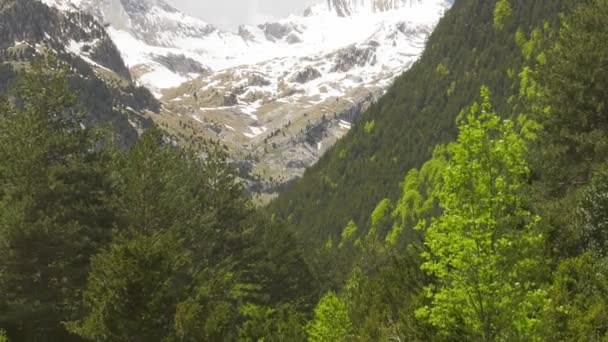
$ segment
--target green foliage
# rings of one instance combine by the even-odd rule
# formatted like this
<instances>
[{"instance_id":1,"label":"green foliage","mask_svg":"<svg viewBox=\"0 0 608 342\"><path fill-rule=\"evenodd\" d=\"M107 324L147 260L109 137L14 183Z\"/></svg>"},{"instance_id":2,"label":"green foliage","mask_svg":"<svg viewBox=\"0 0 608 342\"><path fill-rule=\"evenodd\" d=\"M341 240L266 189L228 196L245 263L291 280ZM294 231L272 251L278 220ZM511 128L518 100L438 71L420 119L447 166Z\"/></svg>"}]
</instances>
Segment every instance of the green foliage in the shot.
<instances>
[{"instance_id":1,"label":"green foliage","mask_svg":"<svg viewBox=\"0 0 608 342\"><path fill-rule=\"evenodd\" d=\"M46 338L62 340L70 338L60 322L74 317L79 307L79 291L86 281L88 259L108 238L114 215L105 206L103 195L109 191L102 162L111 154L97 147L103 138L95 130L81 126L80 117L75 106L75 96L67 89L67 71L51 58L47 61L37 61L12 90L10 100L0 98L0 256L0 326L6 329L12 338L20 340L35 340Z\"/></svg>"},{"instance_id":2,"label":"green foliage","mask_svg":"<svg viewBox=\"0 0 608 342\"><path fill-rule=\"evenodd\" d=\"M607 103L608 79L608 71L603 66L608 55L608 46L604 43L608 37L608 28L604 24L608 14L608 0L592 0L584 3L565 19L554 44L546 53L546 63L538 68L537 78L544 88L544 104L551 109L542 118L547 134L543 137L545 146L541 154L557 162L548 163L549 167L542 170L544 175L557 178L555 183L562 182L572 185L572 180L583 182L590 178L590 163L607 160L608 152L608 138L606 134L608 111ZM561 191L566 190L563 186Z\"/></svg>"},{"instance_id":3,"label":"green foliage","mask_svg":"<svg viewBox=\"0 0 608 342\"><path fill-rule=\"evenodd\" d=\"M120 150L114 147L112 136L83 122L76 106L76 97L68 88L68 72L52 59L35 63L8 96L0 99L0 327L14 341L78 341L85 339L100 341L164 340L213 341L244 339L304 340L305 321L317 294L314 281L291 234L279 220L262 218L252 206L220 146L202 141L204 158L197 152L172 146L161 130L147 130L130 150ZM250 324L257 325L262 318L268 326L261 336ZM256 312L246 308L265 308Z\"/></svg>"},{"instance_id":4,"label":"green foliage","mask_svg":"<svg viewBox=\"0 0 608 342\"><path fill-rule=\"evenodd\" d=\"M347 307L341 299L332 292L328 292L321 300L315 309L314 318L307 327L307 332L309 341L318 342L336 342L347 341L352 332L352 324L348 316Z\"/></svg>"},{"instance_id":5,"label":"green foliage","mask_svg":"<svg viewBox=\"0 0 608 342\"><path fill-rule=\"evenodd\" d=\"M4 330L0 330L0 342L9 342L8 338L5 331Z\"/></svg>"},{"instance_id":6,"label":"green foliage","mask_svg":"<svg viewBox=\"0 0 608 342\"><path fill-rule=\"evenodd\" d=\"M339 246L339 248L343 248L347 246L352 246L356 242L354 242L358 232L358 228L352 219L347 225L342 232L341 236L341 240Z\"/></svg>"},{"instance_id":7,"label":"green foliage","mask_svg":"<svg viewBox=\"0 0 608 342\"><path fill-rule=\"evenodd\" d=\"M454 94L456 90L457 82L455 81L453 81L450 85L446 92L446 94L448 97L454 95Z\"/></svg>"},{"instance_id":8,"label":"green foliage","mask_svg":"<svg viewBox=\"0 0 608 342\"><path fill-rule=\"evenodd\" d=\"M393 247L398 245L405 246L418 242L418 236L414 229L418 225L431 217L435 212L436 207L435 188L441 184L442 173L445 167L445 161L443 147L438 146L432 159L425 163L420 170L414 169L410 170L401 185L402 189L402 195L395 208L392 214L394 221L394 225L386 237L386 242Z\"/></svg>"},{"instance_id":9,"label":"green foliage","mask_svg":"<svg viewBox=\"0 0 608 342\"><path fill-rule=\"evenodd\" d=\"M513 19L505 21L503 30L494 30L493 17L496 1L458 0L445 15L429 38L423 55L410 69L396 79L392 87L361 116L367 121L375 120L374 132L366 133L364 123L357 125L331 149L295 184L270 205L270 211L285 219L289 218L296 236L308 248L307 259L313 259L313 246L319 247L330 237L335 238L339 236L343 227L352 219L360 229L360 236L366 236L371 213L379 202L385 198L397 203L402 194L399 184L411 169L420 167L431 158L435 146L452 141L456 136L455 118L462 108L474 102L482 85L486 84L495 92L496 108L502 113L509 114L507 98L519 89L506 76L509 69L520 70L525 60L513 37L519 28L527 38L533 28L542 25L547 20L552 24L557 22L558 13L565 8L564 1L548 0L531 1L523 0L510 0ZM440 63L450 72L443 77L435 71ZM445 95L455 85L449 97ZM408 235L412 232L405 232L399 236Z\"/></svg>"},{"instance_id":10,"label":"green foliage","mask_svg":"<svg viewBox=\"0 0 608 342\"><path fill-rule=\"evenodd\" d=\"M383 235L386 233L385 229L387 225L391 210L392 204L391 200L387 199L383 199L376 207L372 213L370 219L370 228L367 236L374 236Z\"/></svg>"},{"instance_id":11,"label":"green foliage","mask_svg":"<svg viewBox=\"0 0 608 342\"><path fill-rule=\"evenodd\" d=\"M368 134L372 133L375 127L375 120L372 120L365 123L364 131Z\"/></svg>"},{"instance_id":12,"label":"green foliage","mask_svg":"<svg viewBox=\"0 0 608 342\"><path fill-rule=\"evenodd\" d=\"M608 245L608 173L604 171L595 176L590 184L586 186L582 194L580 202L577 206L578 209L576 213L577 218L574 225L577 236L578 243L581 248L581 252L587 250L592 250L597 254L605 257Z\"/></svg>"},{"instance_id":13,"label":"green foliage","mask_svg":"<svg viewBox=\"0 0 608 342\"><path fill-rule=\"evenodd\" d=\"M268 219L255 212L218 145L206 142L204 155L172 146L160 130L148 130L128 152L113 148L111 136L82 125L73 94L67 91L67 70L36 63L10 95L0 100L0 333L0 340L37 341L43 340L156 341L281 341L600 340L608 338L606 232L608 205L606 99L606 55L608 1L501 1L458 0L430 38L424 55L365 115L365 124L358 125L291 190L271 206L277 214ZM482 88L482 102L455 115L475 98L482 83L492 86L499 100L494 111L487 88ZM559 34L552 30L557 13L571 5L577 9L564 16ZM319 293L325 293L307 322Z\"/></svg>"},{"instance_id":14,"label":"green foliage","mask_svg":"<svg viewBox=\"0 0 608 342\"><path fill-rule=\"evenodd\" d=\"M608 260L591 252L587 252L575 258L562 261L553 275L553 281L548 291L551 299L547 304L543 324L543 335L549 340L592 341L599 341L608 339Z\"/></svg>"},{"instance_id":15,"label":"green foliage","mask_svg":"<svg viewBox=\"0 0 608 342\"><path fill-rule=\"evenodd\" d=\"M539 250L543 243L542 235L535 226L539 219L527 210L523 191L530 171L525 160L527 150L525 137L520 132L524 118L517 124L510 120L501 120L492 107L488 89L481 88L482 103L474 104L469 111L461 113L458 140L447 147L448 159L443 176L443 183L436 191L443 214L433 220L425 233L425 244L429 249L423 253L423 269L437 278L438 284L427 288L433 300L430 306L421 308L417 313L439 329L441 333L449 336L461 329L470 339L489 341L500 339L527 339L533 336L537 320L536 313L542 303L543 293L532 275L543 267Z\"/></svg>"},{"instance_id":16,"label":"green foliage","mask_svg":"<svg viewBox=\"0 0 608 342\"><path fill-rule=\"evenodd\" d=\"M222 340L234 340L238 337L237 322L241 320L239 309L236 303L243 297L239 290L241 286L237 282L235 273L222 269L215 270L205 269L197 274L192 294L185 300L177 305L175 316L175 329L174 333L180 340L207 340L211 341Z\"/></svg>"},{"instance_id":17,"label":"green foliage","mask_svg":"<svg viewBox=\"0 0 608 342\"><path fill-rule=\"evenodd\" d=\"M435 72L441 76L445 76L449 75L449 71L444 64L440 63L437 67Z\"/></svg>"},{"instance_id":18,"label":"green foliage","mask_svg":"<svg viewBox=\"0 0 608 342\"><path fill-rule=\"evenodd\" d=\"M242 324L240 341L258 341L281 342L286 341L303 342L307 341L307 337L305 329L306 323L306 317L289 305L284 305L274 308L251 305L247 305L243 310L244 316L248 319Z\"/></svg>"},{"instance_id":19,"label":"green foliage","mask_svg":"<svg viewBox=\"0 0 608 342\"><path fill-rule=\"evenodd\" d=\"M545 223L552 254L559 258L576 257L589 246L590 239L581 235L585 229L593 229L583 221L591 219L589 215L584 220L577 212L580 202L581 192L582 188L588 184L595 173L602 169L607 156L608 139L605 122L606 112L602 103L608 86L605 81L607 76L605 68L600 67L608 52L602 42L607 36L608 32L603 24L608 17L608 2L591 0L577 3L572 12L563 16L559 32L546 34L547 38L539 44L545 50L535 52L537 56L544 55L534 66L526 68L522 74L522 85L525 111L531 113L543 126L537 145L533 146L534 190L538 209L542 216L547 218ZM597 190L601 190L601 184L596 184ZM592 206L587 205L587 209L592 210Z\"/></svg>"},{"instance_id":20,"label":"green foliage","mask_svg":"<svg viewBox=\"0 0 608 342\"><path fill-rule=\"evenodd\" d=\"M381 264L372 271L365 271L358 267L354 268L343 290L342 297L346 304L353 329L353 335L352 340L363 341L384 341L389 340L420 341L431 340L434 335L434 328L415 317L414 312L425 300L423 285L429 281L420 270L420 259L418 253L412 249L393 255L389 262Z\"/></svg>"},{"instance_id":21,"label":"green foliage","mask_svg":"<svg viewBox=\"0 0 608 342\"><path fill-rule=\"evenodd\" d=\"M310 311L316 298L316 284L302 256L295 240L285 223L278 220L266 221L260 218L256 224L256 228L254 232L255 238L252 246L247 254L247 258L254 259L254 263L246 267L246 276L244 280L248 283L255 284L258 288L250 294L250 300L258 304L273 307L280 306L287 303L292 307L304 312Z\"/></svg>"},{"instance_id":22,"label":"green foliage","mask_svg":"<svg viewBox=\"0 0 608 342\"><path fill-rule=\"evenodd\" d=\"M493 16L493 23L495 28L499 30L504 29L505 21L511 18L513 14L513 11L510 4L509 0L498 0L495 5Z\"/></svg>"},{"instance_id":23,"label":"green foliage","mask_svg":"<svg viewBox=\"0 0 608 342\"><path fill-rule=\"evenodd\" d=\"M158 130L148 130L132 149L114 160L112 178L116 190L111 202L120 222L110 248L94 258L84 299L86 314L80 321L71 323L71 330L84 337L97 340L128 340L140 336L168 338L175 335L202 338L236 336L235 322L238 316L237 299L247 296L247 290L236 294L230 292L238 286L238 279L232 275L237 269L237 260L243 260L247 236L243 220L249 215L248 202L242 197L240 187L235 181L234 174L220 163L222 156L210 149L208 158L204 161L190 151L178 149L164 142L164 135ZM188 325L192 316L200 320L196 325ZM214 286L218 281L222 286L221 292ZM179 321L180 330L175 329ZM207 328L199 330L201 324Z\"/></svg>"},{"instance_id":24,"label":"green foliage","mask_svg":"<svg viewBox=\"0 0 608 342\"><path fill-rule=\"evenodd\" d=\"M89 313L80 325L72 325L74 332L85 338L97 341L129 341L140 338L147 340L155 340L164 339L171 335L176 307L182 295L178 290L179 279L189 265L187 257L179 253L180 249L175 239L164 233L150 236L139 236L131 239L115 241L109 249L94 257L92 261L92 269L84 296L84 302Z\"/></svg>"}]
</instances>

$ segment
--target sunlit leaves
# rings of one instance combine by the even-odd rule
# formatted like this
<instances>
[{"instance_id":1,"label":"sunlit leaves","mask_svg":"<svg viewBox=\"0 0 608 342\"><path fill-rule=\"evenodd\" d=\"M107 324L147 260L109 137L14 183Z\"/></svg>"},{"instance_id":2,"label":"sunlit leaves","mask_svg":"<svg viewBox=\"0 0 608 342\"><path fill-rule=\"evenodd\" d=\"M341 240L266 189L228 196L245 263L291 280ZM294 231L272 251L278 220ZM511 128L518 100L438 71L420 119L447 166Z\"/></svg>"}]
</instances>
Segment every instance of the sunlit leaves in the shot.
<instances>
[{"instance_id":1,"label":"sunlit leaves","mask_svg":"<svg viewBox=\"0 0 608 342\"><path fill-rule=\"evenodd\" d=\"M472 339L490 340L532 335L536 323L535 312L542 301L543 294L529 275L542 265L538 252L543 240L542 235L534 229L539 218L528 212L523 192L529 172L526 160L526 138L521 134L523 126L528 132L533 124L523 117L516 121L502 119L493 111L488 88L481 89L482 102L474 104L469 111L464 111L459 117L459 135L457 141L447 147L448 158L442 174L442 182L435 193L443 213L432 221L425 234L425 244L429 250L421 255L426 260L421 268L438 279L437 285L428 287L428 294L432 300L431 305L418 310L418 316L427 320L445 334L452 335L459 329Z\"/></svg>"}]
</instances>

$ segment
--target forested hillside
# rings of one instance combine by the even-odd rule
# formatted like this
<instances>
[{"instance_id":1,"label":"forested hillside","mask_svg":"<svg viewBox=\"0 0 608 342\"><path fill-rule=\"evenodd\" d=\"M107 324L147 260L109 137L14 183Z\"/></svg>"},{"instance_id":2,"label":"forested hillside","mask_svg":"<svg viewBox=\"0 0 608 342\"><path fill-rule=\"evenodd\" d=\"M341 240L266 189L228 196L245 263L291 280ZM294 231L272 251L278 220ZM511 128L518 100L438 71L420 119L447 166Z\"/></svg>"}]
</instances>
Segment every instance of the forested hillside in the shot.
<instances>
[{"instance_id":1,"label":"forested hillside","mask_svg":"<svg viewBox=\"0 0 608 342\"><path fill-rule=\"evenodd\" d=\"M70 91L69 80L73 71L39 59L20 76L9 93L0 97L0 341L41 341L227 341L277 335L276 340L303 340L306 316L316 300L316 288L288 230L279 222L266 219L256 212L228 164L222 147L201 141L206 155L173 146L164 133L154 128L147 131L129 151L119 148L114 131L82 125L86 118L77 104L78 95Z\"/></svg>"},{"instance_id":2,"label":"forested hillside","mask_svg":"<svg viewBox=\"0 0 608 342\"><path fill-rule=\"evenodd\" d=\"M396 200L400 192L399 185L408 170L419 166L430 157L435 145L452 140L456 137L455 120L458 113L477 98L479 88L484 84L493 90L496 108L505 109L507 97L518 90L513 88L524 58L514 38L518 28L528 33L546 20L555 25L558 13L565 8L565 1L547 0L532 1L511 0L512 14L504 21L502 30L495 30L493 20L496 1L458 0L440 22L428 41L426 49L419 61L400 77L384 96L364 113L358 125L314 166L308 170L300 181L271 205L271 210L292 224L299 236L309 242L336 236L351 219L358 225L366 226L369 222L370 214L378 202L384 198Z\"/></svg>"},{"instance_id":3,"label":"forested hillside","mask_svg":"<svg viewBox=\"0 0 608 342\"><path fill-rule=\"evenodd\" d=\"M325 189L331 195L343 193L339 203L344 208L371 205L371 210L352 209L366 219L341 222L323 217L325 208L318 208L319 216L307 211L302 217L295 216L322 201L307 193L294 201L295 191L286 195L294 207L286 212L303 244L309 247L306 251L307 260L324 296L316 306L313 319L307 326L309 341L440 340L455 341L599 341L608 338L606 213L608 139L606 101L608 93L608 49L601 42L607 39L608 0L594 0L545 4L545 9L535 13L536 4L501 0L479 13L487 3L458 2L429 42L429 53L437 47L433 43L441 31L450 32L444 25L464 3L471 3L469 17L485 12L486 42L477 48L469 46L468 55L488 56L483 65L481 56L453 81L460 82L473 72L480 83L471 82L470 102L455 110L451 119L431 116L430 127L454 128L454 137L441 143L433 129L421 132L409 145L396 144L408 139L406 124L386 119L411 105L390 98L411 96L396 90L409 85L403 82L427 62L428 53L411 72L406 73L395 86L367 115L374 118L346 138L308 177L313 184L327 182L332 172L350 174L341 179L349 183L353 176L358 181L343 188L336 184ZM404 150L390 158L411 159L415 165L394 180L405 179L391 191L383 190L384 170L372 167L387 157L384 151L393 151L408 146L422 154ZM446 59L435 67L435 78L418 84L418 90L432 88L458 69ZM354 170L345 157L356 147L363 157L368 150L375 153L365 162L356 158ZM438 102L447 101L458 92L451 82L447 93L431 97ZM505 44L513 47L509 60L500 55L486 55L486 48L496 54ZM384 124L385 129L377 133L379 144L370 138ZM400 126L402 137L391 131L390 126ZM468 33L479 26L469 21ZM417 117L405 110L403 118ZM306 177L294 190L303 189ZM274 209L287 204L279 199ZM317 230L307 231L318 222ZM331 166L344 165L337 171ZM328 215L341 213L332 209ZM433 139L433 143L417 145Z\"/></svg>"}]
</instances>

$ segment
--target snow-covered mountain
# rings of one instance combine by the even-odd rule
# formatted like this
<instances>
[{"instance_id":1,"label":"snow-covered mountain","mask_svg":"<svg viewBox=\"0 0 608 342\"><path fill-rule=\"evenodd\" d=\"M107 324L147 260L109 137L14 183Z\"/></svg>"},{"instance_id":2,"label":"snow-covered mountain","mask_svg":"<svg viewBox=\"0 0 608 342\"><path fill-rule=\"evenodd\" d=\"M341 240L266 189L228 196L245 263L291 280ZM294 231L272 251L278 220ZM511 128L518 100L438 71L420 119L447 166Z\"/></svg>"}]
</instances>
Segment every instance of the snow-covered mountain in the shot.
<instances>
[{"instance_id":1,"label":"snow-covered mountain","mask_svg":"<svg viewBox=\"0 0 608 342\"><path fill-rule=\"evenodd\" d=\"M109 25L108 31L119 48L126 62L143 84L157 91L177 86L187 80L210 71L223 70L245 64L249 65L281 57L301 57L333 51L369 39L380 30L407 29L403 27L383 27L405 24L411 28L422 25L430 29L449 5L449 0L330 0L307 9L302 16L291 16L278 22L254 26L241 26L236 33L222 31L199 19L185 15L161 0L41 0L63 10L83 10L97 17L100 22ZM405 52L401 45L389 46L388 54L381 54L388 59Z\"/></svg>"},{"instance_id":2,"label":"snow-covered mountain","mask_svg":"<svg viewBox=\"0 0 608 342\"><path fill-rule=\"evenodd\" d=\"M0 0L0 91L5 91L34 57L45 55L50 51L57 57L58 61L70 69L69 82L73 89L77 90L82 108L86 110L85 125L108 124L114 127L120 142L127 147L138 139L138 131L154 124L147 116L148 111L156 111L160 109L158 103L147 89L136 86L131 77L129 70L121 58L121 54L104 28L93 16L80 12L59 11L34 0Z\"/></svg>"},{"instance_id":3,"label":"snow-covered mountain","mask_svg":"<svg viewBox=\"0 0 608 342\"><path fill-rule=\"evenodd\" d=\"M301 174L305 168L316 162L323 152L348 131L363 109L384 92L396 77L408 68L421 54L427 37L445 11L451 6L452 0L325 0L307 9L299 16L293 15L279 21L255 26L240 26L237 32L222 31L201 20L182 13L161 0L40 0L64 11L86 11L107 26L107 30L129 68L133 78L153 91L163 103L164 113L156 118L157 122L185 139L189 136L198 135L223 141L253 172L282 183Z\"/></svg>"}]
</instances>

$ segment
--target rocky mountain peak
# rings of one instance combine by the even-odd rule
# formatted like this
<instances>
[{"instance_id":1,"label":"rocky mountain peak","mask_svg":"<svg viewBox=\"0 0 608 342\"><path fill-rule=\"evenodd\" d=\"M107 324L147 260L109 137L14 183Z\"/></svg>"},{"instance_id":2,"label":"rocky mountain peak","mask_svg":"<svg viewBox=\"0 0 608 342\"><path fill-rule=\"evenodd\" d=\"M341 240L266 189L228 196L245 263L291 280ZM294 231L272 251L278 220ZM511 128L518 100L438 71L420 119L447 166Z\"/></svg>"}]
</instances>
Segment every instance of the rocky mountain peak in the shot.
<instances>
[{"instance_id":1,"label":"rocky mountain peak","mask_svg":"<svg viewBox=\"0 0 608 342\"><path fill-rule=\"evenodd\" d=\"M42 0L43 2L61 9L70 9L84 11L96 17L100 22L108 25L114 29L127 32L136 38L150 45L162 47L176 47L172 38L178 36L195 38L207 35L217 30L215 27L199 19L185 15L164 1L160 0Z\"/></svg>"},{"instance_id":2,"label":"rocky mountain peak","mask_svg":"<svg viewBox=\"0 0 608 342\"><path fill-rule=\"evenodd\" d=\"M351 16L359 13L370 12L372 13L389 11L406 6L412 6L416 3L419 3L423 0L327 0L327 6L330 11L335 11L336 14L341 17Z\"/></svg>"}]
</instances>

